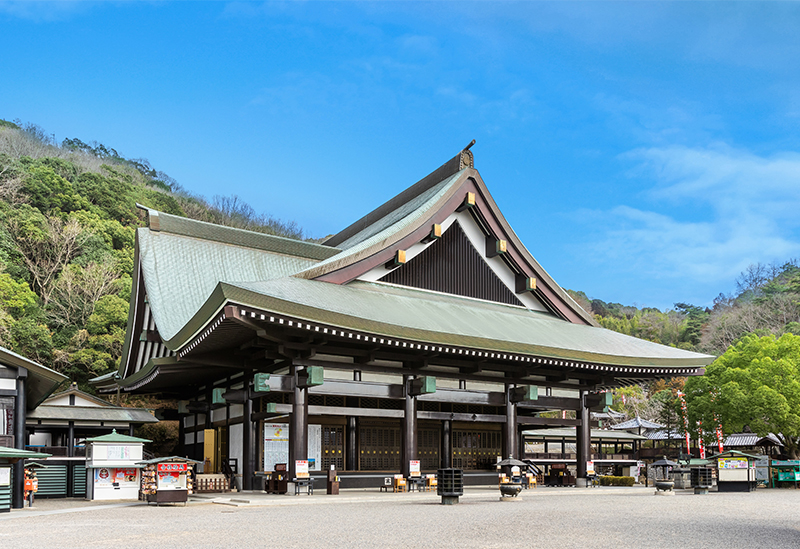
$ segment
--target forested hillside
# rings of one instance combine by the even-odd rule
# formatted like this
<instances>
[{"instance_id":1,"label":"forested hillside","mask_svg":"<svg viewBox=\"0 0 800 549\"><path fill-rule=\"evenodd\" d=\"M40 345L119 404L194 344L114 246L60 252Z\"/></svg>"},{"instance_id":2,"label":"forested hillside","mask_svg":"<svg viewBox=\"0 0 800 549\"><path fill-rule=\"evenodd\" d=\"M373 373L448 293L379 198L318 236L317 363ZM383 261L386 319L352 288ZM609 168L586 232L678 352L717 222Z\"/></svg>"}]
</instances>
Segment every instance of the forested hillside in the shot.
<instances>
[{"instance_id":1,"label":"forested hillside","mask_svg":"<svg viewBox=\"0 0 800 549\"><path fill-rule=\"evenodd\" d=\"M147 160L125 157L111 147L74 138L58 143L37 125L0 120L0 345L60 371L86 388L86 380L117 366L123 342L130 295L135 228L144 223L144 213L136 207L137 203L175 215L294 238L303 238L303 231L293 223L284 223L270 216L259 214L235 197L215 197L210 201L188 192L169 176L151 166Z\"/></svg>"}]
</instances>

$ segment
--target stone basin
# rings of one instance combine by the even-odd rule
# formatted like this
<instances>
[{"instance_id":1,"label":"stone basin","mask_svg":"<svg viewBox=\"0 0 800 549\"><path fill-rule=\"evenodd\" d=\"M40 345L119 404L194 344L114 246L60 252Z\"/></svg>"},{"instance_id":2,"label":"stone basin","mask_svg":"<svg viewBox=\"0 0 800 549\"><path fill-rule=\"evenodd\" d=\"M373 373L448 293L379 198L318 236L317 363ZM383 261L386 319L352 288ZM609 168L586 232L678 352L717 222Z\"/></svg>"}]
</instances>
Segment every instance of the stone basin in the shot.
<instances>
[{"instance_id":1,"label":"stone basin","mask_svg":"<svg viewBox=\"0 0 800 549\"><path fill-rule=\"evenodd\" d=\"M656 490L668 491L672 491L674 487L674 481L658 480L655 483Z\"/></svg>"},{"instance_id":2,"label":"stone basin","mask_svg":"<svg viewBox=\"0 0 800 549\"><path fill-rule=\"evenodd\" d=\"M500 486L501 496L507 496L516 497L520 492L522 488L521 484L513 484L510 483L506 484L501 484Z\"/></svg>"}]
</instances>

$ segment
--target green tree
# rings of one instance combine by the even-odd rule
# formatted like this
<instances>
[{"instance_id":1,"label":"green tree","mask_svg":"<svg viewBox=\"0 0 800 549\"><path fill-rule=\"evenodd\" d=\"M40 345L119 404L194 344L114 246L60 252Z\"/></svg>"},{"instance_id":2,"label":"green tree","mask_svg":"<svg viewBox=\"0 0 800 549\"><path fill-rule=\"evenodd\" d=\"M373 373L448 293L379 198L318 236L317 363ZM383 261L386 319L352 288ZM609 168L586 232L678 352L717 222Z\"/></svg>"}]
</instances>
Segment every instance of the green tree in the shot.
<instances>
[{"instance_id":1,"label":"green tree","mask_svg":"<svg viewBox=\"0 0 800 549\"><path fill-rule=\"evenodd\" d=\"M694 426L699 419L703 425L715 426L717 417L726 433L739 432L746 426L759 435L764 436L771 432L778 436L784 444L785 451L795 459L799 458L800 432L800 336L787 333L780 337L748 335L733 345L721 356L708 367L704 376L690 378L685 385L690 414L690 425Z\"/></svg>"}]
</instances>

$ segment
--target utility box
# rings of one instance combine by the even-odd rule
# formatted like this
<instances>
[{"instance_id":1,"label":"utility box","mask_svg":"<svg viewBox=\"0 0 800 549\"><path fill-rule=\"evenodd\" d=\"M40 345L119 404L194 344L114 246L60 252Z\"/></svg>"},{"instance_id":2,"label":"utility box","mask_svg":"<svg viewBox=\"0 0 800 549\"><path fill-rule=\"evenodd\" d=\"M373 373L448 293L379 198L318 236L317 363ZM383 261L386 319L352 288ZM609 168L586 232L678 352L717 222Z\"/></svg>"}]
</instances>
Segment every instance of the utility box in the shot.
<instances>
[{"instance_id":1,"label":"utility box","mask_svg":"<svg viewBox=\"0 0 800 549\"><path fill-rule=\"evenodd\" d=\"M333 465L328 472L327 483L327 495L339 495L339 487L340 483L339 478L336 471Z\"/></svg>"},{"instance_id":2,"label":"utility box","mask_svg":"<svg viewBox=\"0 0 800 549\"><path fill-rule=\"evenodd\" d=\"M119 434L114 429L111 434L104 435L86 440L88 448L86 461L87 481L87 489L86 498L90 500L114 500L121 499L138 500L142 465L138 463L143 460L143 445L150 440Z\"/></svg>"}]
</instances>

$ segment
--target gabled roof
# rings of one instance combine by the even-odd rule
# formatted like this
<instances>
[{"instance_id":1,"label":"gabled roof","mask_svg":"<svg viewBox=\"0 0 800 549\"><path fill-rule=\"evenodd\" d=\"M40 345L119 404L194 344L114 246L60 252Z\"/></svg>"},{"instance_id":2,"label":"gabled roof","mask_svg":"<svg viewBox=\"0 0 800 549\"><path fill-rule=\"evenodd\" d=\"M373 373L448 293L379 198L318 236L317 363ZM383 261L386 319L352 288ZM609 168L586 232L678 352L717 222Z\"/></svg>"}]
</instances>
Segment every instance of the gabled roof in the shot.
<instances>
[{"instance_id":1,"label":"gabled roof","mask_svg":"<svg viewBox=\"0 0 800 549\"><path fill-rule=\"evenodd\" d=\"M164 340L170 340L201 307L219 282L262 281L288 276L310 267L321 260L338 253L336 248L186 219L149 210L150 227L137 229L137 245L138 257L152 314L158 327L159 333Z\"/></svg>"},{"instance_id":2,"label":"gabled roof","mask_svg":"<svg viewBox=\"0 0 800 549\"><path fill-rule=\"evenodd\" d=\"M610 426L611 429L618 430L636 429L640 428L649 429L659 429L667 427L663 425L643 419L638 416L630 420L614 425Z\"/></svg>"},{"instance_id":3,"label":"gabled roof","mask_svg":"<svg viewBox=\"0 0 800 549\"><path fill-rule=\"evenodd\" d=\"M86 439L86 442L122 443L142 443L151 442L151 440L122 434L116 432L115 428L112 433Z\"/></svg>"},{"instance_id":4,"label":"gabled roof","mask_svg":"<svg viewBox=\"0 0 800 549\"><path fill-rule=\"evenodd\" d=\"M349 282L391 259L398 250L405 250L418 243L426 237L433 224L441 224L456 211L462 208L467 194L471 194L475 201L470 211L487 236L507 241L508 249L504 256L510 267L522 277L536 278L536 288L533 293L556 315L570 322L598 326L591 314L585 311L561 288L533 257L505 219L475 167L470 150L464 150L438 169L341 232L327 240L326 244L344 248L340 253L296 274L295 276L340 284Z\"/></svg>"},{"instance_id":5,"label":"gabled roof","mask_svg":"<svg viewBox=\"0 0 800 549\"><path fill-rule=\"evenodd\" d=\"M112 374L92 380L107 388L117 384L127 389L160 385L159 374L193 367L188 352L209 352L244 343L255 336L243 319L226 317L225 309L248 308L252 318L268 319L275 314L292 326L292 318L320 330L348 330L351 338L384 337L403 347L443 346L437 352L476 356L485 351L493 359L543 364L556 369L586 369L585 377L635 379L660 375L695 375L714 358L641 340L598 327L590 314L579 307L534 259L505 220L472 163L472 153L465 149L436 171L330 239L322 246L189 220L149 210L149 227L137 230L134 288L120 374L126 378L117 382ZM370 280L364 275L380 271L396 252L426 242L433 224L452 223L467 220L485 242L504 239L508 248L498 260L508 269L503 274L537 280L532 293L546 311L410 287ZM214 376L219 361L205 360L202 376ZM149 315L155 320L156 331L142 319ZM151 341L159 349L141 352ZM193 382L201 379L199 368Z\"/></svg>"},{"instance_id":6,"label":"gabled roof","mask_svg":"<svg viewBox=\"0 0 800 549\"><path fill-rule=\"evenodd\" d=\"M267 281L231 284L220 283L206 306L175 338L166 343L173 349L183 348L201 327L208 324L226 303L235 303L296 318L388 337L394 337L441 345L455 345L472 348L627 366L701 367L706 365L713 357L661 345L602 328L568 323L544 313L533 312L519 307L392 285L357 281L346 285L337 285L291 277Z\"/></svg>"},{"instance_id":7,"label":"gabled roof","mask_svg":"<svg viewBox=\"0 0 800 549\"><path fill-rule=\"evenodd\" d=\"M735 433L728 436L724 441L724 447L770 446L783 446L783 444L774 434L770 433L766 436L762 437L754 433Z\"/></svg>"},{"instance_id":8,"label":"gabled roof","mask_svg":"<svg viewBox=\"0 0 800 549\"><path fill-rule=\"evenodd\" d=\"M575 439L576 435L576 431L575 427L565 427L559 428L528 430L523 431L523 435L533 438L556 438ZM591 440L646 440L645 436L624 432L619 432L597 429L591 429Z\"/></svg>"},{"instance_id":9,"label":"gabled roof","mask_svg":"<svg viewBox=\"0 0 800 549\"><path fill-rule=\"evenodd\" d=\"M138 424L159 422L147 409L117 407L113 406L107 407L85 406L55 406L41 405L27 415L27 419L35 421L58 420L85 421L120 422Z\"/></svg>"},{"instance_id":10,"label":"gabled roof","mask_svg":"<svg viewBox=\"0 0 800 549\"><path fill-rule=\"evenodd\" d=\"M0 446L0 460L7 459L11 460L24 459L35 459L51 457L51 454L43 453Z\"/></svg>"},{"instance_id":11,"label":"gabled roof","mask_svg":"<svg viewBox=\"0 0 800 549\"><path fill-rule=\"evenodd\" d=\"M167 457L159 457L142 461L136 463L138 464L149 465L154 464L170 462L183 463L191 463L198 464L203 462L184 457L176 456L171 456Z\"/></svg>"},{"instance_id":12,"label":"gabled roof","mask_svg":"<svg viewBox=\"0 0 800 549\"><path fill-rule=\"evenodd\" d=\"M54 401L63 397L67 397L72 395L76 396L76 400L80 399L91 402L99 406L108 407L113 407L114 405L105 400L80 390L78 388L76 383L72 383L66 390L60 391L49 396L41 405L48 405Z\"/></svg>"},{"instance_id":13,"label":"gabled roof","mask_svg":"<svg viewBox=\"0 0 800 549\"><path fill-rule=\"evenodd\" d=\"M28 410L32 410L37 406L45 399L65 381L67 377L59 373L22 356L4 347L0 347L0 364L6 365L15 369L24 368L28 370L28 377L25 384L26 400L26 406Z\"/></svg>"}]
</instances>

